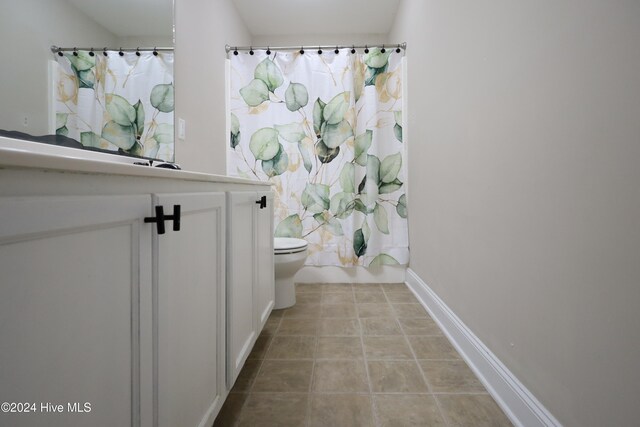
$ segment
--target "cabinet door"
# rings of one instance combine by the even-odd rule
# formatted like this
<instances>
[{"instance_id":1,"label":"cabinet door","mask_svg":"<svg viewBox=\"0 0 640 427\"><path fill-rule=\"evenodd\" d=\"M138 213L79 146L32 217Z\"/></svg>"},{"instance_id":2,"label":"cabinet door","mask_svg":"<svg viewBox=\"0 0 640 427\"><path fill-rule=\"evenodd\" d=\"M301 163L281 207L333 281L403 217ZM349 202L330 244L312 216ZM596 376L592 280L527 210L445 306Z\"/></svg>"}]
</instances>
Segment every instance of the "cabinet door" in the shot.
<instances>
[{"instance_id":1,"label":"cabinet door","mask_svg":"<svg viewBox=\"0 0 640 427\"><path fill-rule=\"evenodd\" d=\"M228 217L227 236L227 379L227 388L231 388L252 348L256 340L258 323L255 285L257 245L256 235L254 231L257 218L257 206L258 195L254 192L227 192Z\"/></svg>"},{"instance_id":2,"label":"cabinet door","mask_svg":"<svg viewBox=\"0 0 640 427\"><path fill-rule=\"evenodd\" d=\"M0 198L0 377L0 402L35 403L36 413L0 413L0 426L150 426L152 421L151 328L149 306L151 298L151 228L141 221L150 214L150 196L109 196Z\"/></svg>"},{"instance_id":3,"label":"cabinet door","mask_svg":"<svg viewBox=\"0 0 640 427\"><path fill-rule=\"evenodd\" d=\"M173 222L165 222L166 234L159 235L154 231L154 247L155 275L154 279L156 339L156 409L157 425L167 427L183 426L188 427L211 425L225 398L224 365L225 219L225 193L200 193L196 194L154 195L154 205L163 205L165 215L172 214L174 205L181 205L181 222L179 231L173 231Z\"/></svg>"},{"instance_id":4,"label":"cabinet door","mask_svg":"<svg viewBox=\"0 0 640 427\"><path fill-rule=\"evenodd\" d=\"M258 333L262 330L274 306L275 292L274 282L275 280L274 272L273 225L273 192L258 193L259 197L265 196L267 199L267 206L263 209L258 208L256 230L255 230L257 242L257 268L256 275L257 283L256 287L257 291L257 303Z\"/></svg>"}]
</instances>

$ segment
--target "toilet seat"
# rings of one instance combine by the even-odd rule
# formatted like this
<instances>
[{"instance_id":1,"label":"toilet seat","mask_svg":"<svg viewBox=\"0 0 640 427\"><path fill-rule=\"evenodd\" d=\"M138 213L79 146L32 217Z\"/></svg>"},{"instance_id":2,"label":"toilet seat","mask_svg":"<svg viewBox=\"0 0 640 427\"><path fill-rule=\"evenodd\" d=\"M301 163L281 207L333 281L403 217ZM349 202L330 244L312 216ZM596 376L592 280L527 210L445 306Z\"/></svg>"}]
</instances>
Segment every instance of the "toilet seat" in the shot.
<instances>
[{"instance_id":1,"label":"toilet seat","mask_svg":"<svg viewBox=\"0 0 640 427\"><path fill-rule=\"evenodd\" d=\"M307 241L302 239L292 238L283 238L276 237L274 240L274 255L285 254L290 254L302 252L306 250L308 245Z\"/></svg>"}]
</instances>

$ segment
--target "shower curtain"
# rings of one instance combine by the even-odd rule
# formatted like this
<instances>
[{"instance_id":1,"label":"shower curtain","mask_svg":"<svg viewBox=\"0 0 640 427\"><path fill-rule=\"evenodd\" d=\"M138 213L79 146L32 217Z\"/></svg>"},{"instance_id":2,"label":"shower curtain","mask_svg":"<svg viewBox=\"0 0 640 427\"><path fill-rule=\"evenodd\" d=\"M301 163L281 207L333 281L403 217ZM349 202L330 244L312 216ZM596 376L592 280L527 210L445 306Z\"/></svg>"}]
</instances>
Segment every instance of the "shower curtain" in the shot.
<instances>
[{"instance_id":1,"label":"shower curtain","mask_svg":"<svg viewBox=\"0 0 640 427\"><path fill-rule=\"evenodd\" d=\"M309 242L309 256L306 265L367 266L408 264L408 247L405 154L402 132L402 54L377 48L365 53L351 53L350 49L321 52L269 52L257 50L252 54L241 52L230 57L228 104L230 108L227 159L227 174L273 183L276 194L275 207L275 236L303 238Z\"/></svg>"},{"instance_id":2,"label":"shower curtain","mask_svg":"<svg viewBox=\"0 0 640 427\"><path fill-rule=\"evenodd\" d=\"M149 51L129 52L106 51L106 55L101 51L93 52L79 50L75 52L65 52L63 56L55 55L56 61L52 71L54 98L55 132L77 140L85 147L91 147L167 161L174 162L174 119L173 52L153 52Z\"/></svg>"}]
</instances>

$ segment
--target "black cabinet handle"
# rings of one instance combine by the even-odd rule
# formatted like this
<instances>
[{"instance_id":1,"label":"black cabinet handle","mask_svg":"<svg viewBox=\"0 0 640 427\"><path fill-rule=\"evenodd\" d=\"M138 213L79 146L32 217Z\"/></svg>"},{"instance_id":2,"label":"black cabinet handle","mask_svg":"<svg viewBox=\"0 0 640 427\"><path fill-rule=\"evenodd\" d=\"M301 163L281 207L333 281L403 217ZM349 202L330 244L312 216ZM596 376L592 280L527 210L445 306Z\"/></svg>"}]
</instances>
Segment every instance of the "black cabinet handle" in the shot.
<instances>
[{"instance_id":1,"label":"black cabinet handle","mask_svg":"<svg viewBox=\"0 0 640 427\"><path fill-rule=\"evenodd\" d=\"M262 196L259 200L255 201L257 202L255 203L260 205L260 209L266 208L267 204L267 198L266 196Z\"/></svg>"},{"instance_id":2,"label":"black cabinet handle","mask_svg":"<svg viewBox=\"0 0 640 427\"><path fill-rule=\"evenodd\" d=\"M163 206L158 205L154 207L156 215L155 217L145 217L144 220L145 223L156 223L158 235L165 234L165 227L164 220L173 220L173 231L180 231L181 221L181 205L173 205L173 215L165 215Z\"/></svg>"}]
</instances>

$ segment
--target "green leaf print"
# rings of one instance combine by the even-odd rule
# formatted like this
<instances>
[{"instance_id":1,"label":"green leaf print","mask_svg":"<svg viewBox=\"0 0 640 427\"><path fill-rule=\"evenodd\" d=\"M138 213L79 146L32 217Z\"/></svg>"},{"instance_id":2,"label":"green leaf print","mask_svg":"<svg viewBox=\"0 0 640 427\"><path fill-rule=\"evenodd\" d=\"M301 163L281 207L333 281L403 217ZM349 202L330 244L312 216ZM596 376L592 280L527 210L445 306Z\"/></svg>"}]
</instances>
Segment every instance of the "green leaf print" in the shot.
<instances>
[{"instance_id":1,"label":"green leaf print","mask_svg":"<svg viewBox=\"0 0 640 427\"><path fill-rule=\"evenodd\" d=\"M321 135L322 139L326 146L331 149L336 148L340 145L346 142L353 137L353 130L350 124L345 120L343 120L335 125L327 123L322 124Z\"/></svg>"},{"instance_id":2,"label":"green leaf print","mask_svg":"<svg viewBox=\"0 0 640 427\"><path fill-rule=\"evenodd\" d=\"M353 245L354 251L357 257L361 257L366 253L367 245L365 241L362 229L358 229L354 232L353 241Z\"/></svg>"},{"instance_id":3,"label":"green leaf print","mask_svg":"<svg viewBox=\"0 0 640 427\"><path fill-rule=\"evenodd\" d=\"M254 78L264 82L268 89L268 91L273 92L279 87L283 84L284 80L282 74L280 70L274 62L270 58L266 58L257 65L254 74Z\"/></svg>"},{"instance_id":4,"label":"green leaf print","mask_svg":"<svg viewBox=\"0 0 640 427\"><path fill-rule=\"evenodd\" d=\"M313 122L315 134L319 136L320 134L322 124L324 123L323 112L326 105L319 97L314 104L313 113Z\"/></svg>"},{"instance_id":5,"label":"green leaf print","mask_svg":"<svg viewBox=\"0 0 640 427\"><path fill-rule=\"evenodd\" d=\"M366 215L367 215L373 212L373 209L367 208L364 204L361 199L357 198L354 202L354 206L355 210L356 210Z\"/></svg>"},{"instance_id":6,"label":"green leaf print","mask_svg":"<svg viewBox=\"0 0 640 427\"><path fill-rule=\"evenodd\" d=\"M230 118L230 144L232 149L238 146L240 142L240 126L238 118L235 114L231 113Z\"/></svg>"},{"instance_id":7,"label":"green leaf print","mask_svg":"<svg viewBox=\"0 0 640 427\"><path fill-rule=\"evenodd\" d=\"M238 134L240 131L240 125L238 117L233 113L231 113L230 116L230 132L233 134Z\"/></svg>"},{"instance_id":8,"label":"green leaf print","mask_svg":"<svg viewBox=\"0 0 640 427\"><path fill-rule=\"evenodd\" d=\"M289 216L282 221L276 226L275 233L275 237L280 237L301 238L303 229L301 220L298 214L294 214Z\"/></svg>"},{"instance_id":9,"label":"green leaf print","mask_svg":"<svg viewBox=\"0 0 640 427\"><path fill-rule=\"evenodd\" d=\"M340 192L336 194L331 198L330 205L330 211L336 218L343 219L347 218L353 212L355 205L354 201L355 195L351 193Z\"/></svg>"},{"instance_id":10,"label":"green leaf print","mask_svg":"<svg viewBox=\"0 0 640 427\"><path fill-rule=\"evenodd\" d=\"M387 254L382 253L378 255L370 262L369 267L376 267L384 265L399 265L399 262L394 258Z\"/></svg>"},{"instance_id":11,"label":"green leaf print","mask_svg":"<svg viewBox=\"0 0 640 427\"><path fill-rule=\"evenodd\" d=\"M135 134L133 126L123 126L112 120L105 125L102 130L102 138L124 150L129 150L136 142Z\"/></svg>"},{"instance_id":12,"label":"green leaf print","mask_svg":"<svg viewBox=\"0 0 640 427\"><path fill-rule=\"evenodd\" d=\"M394 134L396 138L399 142L403 142L403 130L401 126L397 124L395 124L393 130L394 130Z\"/></svg>"},{"instance_id":13,"label":"green leaf print","mask_svg":"<svg viewBox=\"0 0 640 427\"><path fill-rule=\"evenodd\" d=\"M400 217L407 219L407 209L406 198L406 194L402 194L398 200L397 206L396 207L396 211Z\"/></svg>"},{"instance_id":14,"label":"green leaf print","mask_svg":"<svg viewBox=\"0 0 640 427\"><path fill-rule=\"evenodd\" d=\"M395 111L394 114L395 123L394 128L394 133L399 142L403 142L403 138L402 117L402 111Z\"/></svg>"},{"instance_id":15,"label":"green leaf print","mask_svg":"<svg viewBox=\"0 0 640 427\"><path fill-rule=\"evenodd\" d=\"M256 107L269 99L269 92L268 87L263 81L258 79L254 79L246 86L240 89L239 91L246 104L252 107Z\"/></svg>"},{"instance_id":16,"label":"green leaf print","mask_svg":"<svg viewBox=\"0 0 640 427\"><path fill-rule=\"evenodd\" d=\"M172 124L162 123L157 126L153 138L160 144L170 144L174 142L174 125Z\"/></svg>"},{"instance_id":17,"label":"green leaf print","mask_svg":"<svg viewBox=\"0 0 640 427\"><path fill-rule=\"evenodd\" d=\"M56 129L58 129L64 126L66 126L68 118L68 113L56 113Z\"/></svg>"},{"instance_id":18,"label":"green leaf print","mask_svg":"<svg viewBox=\"0 0 640 427\"><path fill-rule=\"evenodd\" d=\"M402 187L403 183L396 178L393 182L389 183L380 183L379 188L379 194L388 194L393 192L396 191Z\"/></svg>"},{"instance_id":19,"label":"green leaf print","mask_svg":"<svg viewBox=\"0 0 640 427\"><path fill-rule=\"evenodd\" d=\"M402 111L394 111L394 115L395 123L400 126L402 126Z\"/></svg>"},{"instance_id":20,"label":"green leaf print","mask_svg":"<svg viewBox=\"0 0 640 427\"><path fill-rule=\"evenodd\" d=\"M314 214L313 218L321 225L333 235L336 236L343 236L344 232L341 224L339 220L332 217L326 212Z\"/></svg>"},{"instance_id":21,"label":"green leaf print","mask_svg":"<svg viewBox=\"0 0 640 427\"><path fill-rule=\"evenodd\" d=\"M371 233L371 231L367 221L367 218L365 218L363 222L362 228L363 236L366 244L367 243L368 243Z\"/></svg>"},{"instance_id":22,"label":"green leaf print","mask_svg":"<svg viewBox=\"0 0 640 427\"><path fill-rule=\"evenodd\" d=\"M174 88L173 84L158 84L152 89L150 97L150 101L152 106L162 112L167 113L174 111Z\"/></svg>"},{"instance_id":23,"label":"green leaf print","mask_svg":"<svg viewBox=\"0 0 640 427\"><path fill-rule=\"evenodd\" d=\"M95 82L95 73L93 69L81 71L74 70L79 80L79 88L84 88L93 89Z\"/></svg>"},{"instance_id":24,"label":"green leaf print","mask_svg":"<svg viewBox=\"0 0 640 427\"><path fill-rule=\"evenodd\" d=\"M379 231L385 234L389 234L388 222L388 218L386 210L382 204L376 203L373 213L374 217L374 221Z\"/></svg>"},{"instance_id":25,"label":"green leaf print","mask_svg":"<svg viewBox=\"0 0 640 427\"><path fill-rule=\"evenodd\" d=\"M289 164L289 160L288 155L284 149L284 147L280 143L278 153L270 160L262 161L262 168L266 175L271 178L283 174L287 169Z\"/></svg>"},{"instance_id":26,"label":"green leaf print","mask_svg":"<svg viewBox=\"0 0 640 427\"><path fill-rule=\"evenodd\" d=\"M73 66L77 71L86 71L94 67L96 63L96 57L90 55L88 51L77 51L77 56L70 53L65 54L65 55Z\"/></svg>"},{"instance_id":27,"label":"green leaf print","mask_svg":"<svg viewBox=\"0 0 640 427\"><path fill-rule=\"evenodd\" d=\"M379 193L378 186L380 179L379 180L380 170L380 161L376 156L372 155L367 155L366 178L364 188L362 192L362 199L365 205L369 207L373 205L377 200Z\"/></svg>"},{"instance_id":28,"label":"green leaf print","mask_svg":"<svg viewBox=\"0 0 640 427\"><path fill-rule=\"evenodd\" d=\"M384 183L391 183L396 179L401 167L402 163L402 156L400 152L392 155L387 156L382 162L380 166L380 181Z\"/></svg>"},{"instance_id":29,"label":"green leaf print","mask_svg":"<svg viewBox=\"0 0 640 427\"><path fill-rule=\"evenodd\" d=\"M88 147L100 148L100 146L101 136L96 134L93 132L81 132L80 135L80 141L83 146Z\"/></svg>"},{"instance_id":30,"label":"green leaf print","mask_svg":"<svg viewBox=\"0 0 640 427\"><path fill-rule=\"evenodd\" d=\"M376 84L376 82L377 76L385 72L386 72L387 66L386 64L384 67L378 68L367 67L365 74L365 86L371 86Z\"/></svg>"},{"instance_id":31,"label":"green leaf print","mask_svg":"<svg viewBox=\"0 0 640 427\"><path fill-rule=\"evenodd\" d=\"M369 53L364 55L363 59L365 64L369 67L374 68L382 68L388 64L388 59L391 53L390 49L382 53L381 49L377 48L372 48Z\"/></svg>"},{"instance_id":32,"label":"green leaf print","mask_svg":"<svg viewBox=\"0 0 640 427\"><path fill-rule=\"evenodd\" d=\"M347 111L349 107L350 96L350 92L346 91L337 95L324 107L323 112L323 117L325 121L329 124L334 125L340 123L344 118L344 116Z\"/></svg>"},{"instance_id":33,"label":"green leaf print","mask_svg":"<svg viewBox=\"0 0 640 427\"><path fill-rule=\"evenodd\" d=\"M68 136L69 132L69 131L65 124L64 126L61 127L56 129L56 135Z\"/></svg>"},{"instance_id":34,"label":"green leaf print","mask_svg":"<svg viewBox=\"0 0 640 427\"><path fill-rule=\"evenodd\" d=\"M297 83L290 83L290 84L285 93L285 100L287 108L291 111L294 112L307 105L308 101L308 94L307 90L303 84Z\"/></svg>"},{"instance_id":35,"label":"green leaf print","mask_svg":"<svg viewBox=\"0 0 640 427\"><path fill-rule=\"evenodd\" d=\"M372 143L373 130L366 130L366 132L360 135L355 138L354 156L355 162L361 166L366 166L367 162L367 153Z\"/></svg>"},{"instance_id":36,"label":"green leaf print","mask_svg":"<svg viewBox=\"0 0 640 427\"><path fill-rule=\"evenodd\" d=\"M330 189L328 185L320 184L315 184L307 183L305 189L302 194L301 199L302 206L312 213L319 213L329 209L330 205L329 195L330 193Z\"/></svg>"},{"instance_id":37,"label":"green leaf print","mask_svg":"<svg viewBox=\"0 0 640 427\"><path fill-rule=\"evenodd\" d=\"M301 123L292 123L285 125L275 125L274 128L278 133L280 137L286 141L294 143L300 142L304 138L307 136Z\"/></svg>"},{"instance_id":38,"label":"green leaf print","mask_svg":"<svg viewBox=\"0 0 640 427\"><path fill-rule=\"evenodd\" d=\"M272 128L263 128L258 130L252 135L249 146L250 150L256 159L261 160L270 160L278 154L280 144L278 140L278 134L276 130Z\"/></svg>"},{"instance_id":39,"label":"green leaf print","mask_svg":"<svg viewBox=\"0 0 640 427\"><path fill-rule=\"evenodd\" d=\"M340 151L340 147L335 147L337 148L331 149L325 145L322 139L319 139L315 146L317 158L323 163L328 163L335 159L338 155Z\"/></svg>"},{"instance_id":40,"label":"green leaf print","mask_svg":"<svg viewBox=\"0 0 640 427\"><path fill-rule=\"evenodd\" d=\"M114 122L122 126L130 126L136 122L136 110L126 99L119 95L110 93L105 95L106 109Z\"/></svg>"},{"instance_id":41,"label":"green leaf print","mask_svg":"<svg viewBox=\"0 0 640 427\"><path fill-rule=\"evenodd\" d=\"M343 168L340 174L339 181L343 191L347 193L355 193L355 165L352 163L346 163Z\"/></svg>"},{"instance_id":42,"label":"green leaf print","mask_svg":"<svg viewBox=\"0 0 640 427\"><path fill-rule=\"evenodd\" d=\"M298 148L303 160L304 166L308 173L311 173L313 167L308 149L301 143L298 143Z\"/></svg>"},{"instance_id":43,"label":"green leaf print","mask_svg":"<svg viewBox=\"0 0 640 427\"><path fill-rule=\"evenodd\" d=\"M145 117L144 107L142 104L141 99L133 106L136 113L135 125L136 131L136 136L139 140L144 131Z\"/></svg>"}]
</instances>

